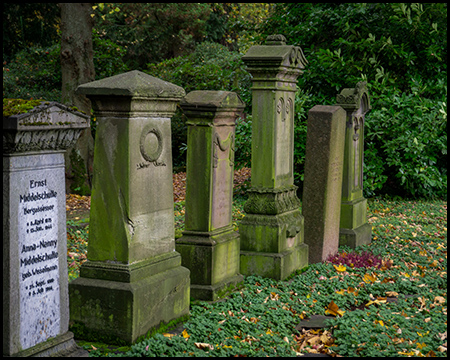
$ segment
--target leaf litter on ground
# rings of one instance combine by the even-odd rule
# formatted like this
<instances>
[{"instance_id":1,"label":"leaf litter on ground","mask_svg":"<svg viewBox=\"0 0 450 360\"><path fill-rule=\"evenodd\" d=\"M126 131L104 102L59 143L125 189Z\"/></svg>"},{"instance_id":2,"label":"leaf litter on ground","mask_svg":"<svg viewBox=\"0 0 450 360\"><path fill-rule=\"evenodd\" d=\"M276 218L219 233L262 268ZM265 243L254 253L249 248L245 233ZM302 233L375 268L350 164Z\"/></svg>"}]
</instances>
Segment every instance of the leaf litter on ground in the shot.
<instances>
[{"instance_id":1,"label":"leaf litter on ground","mask_svg":"<svg viewBox=\"0 0 450 360\"><path fill-rule=\"evenodd\" d=\"M243 288L221 301L214 303L201 302L191 305L190 318L184 325L184 330L181 334L158 335L132 346L130 351L121 355L168 356L295 356L308 353L320 353L334 356L447 356L447 204L442 201L394 201L386 199L369 199L368 218L372 228L372 243L355 249L341 247L334 258L322 263L309 265L306 270L300 271L287 281L277 281L256 276L246 276ZM74 254L87 251L88 226L83 231L68 233L72 263L77 260ZM295 330L297 323L314 315L327 315L333 319L325 321L325 328ZM244 214L242 201L233 206L233 216L236 228ZM180 200L175 208L175 218L178 212L180 224L184 221L184 201ZM109 357L122 354L109 353ZM90 349L97 354L106 355Z\"/></svg>"}]
</instances>

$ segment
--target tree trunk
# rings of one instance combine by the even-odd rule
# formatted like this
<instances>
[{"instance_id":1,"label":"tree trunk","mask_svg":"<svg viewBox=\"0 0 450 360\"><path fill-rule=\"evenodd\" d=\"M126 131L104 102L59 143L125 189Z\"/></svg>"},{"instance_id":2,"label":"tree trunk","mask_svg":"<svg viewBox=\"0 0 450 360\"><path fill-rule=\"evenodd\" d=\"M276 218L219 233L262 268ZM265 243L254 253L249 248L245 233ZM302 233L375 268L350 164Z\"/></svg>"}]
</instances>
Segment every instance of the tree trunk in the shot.
<instances>
[{"instance_id":1,"label":"tree trunk","mask_svg":"<svg viewBox=\"0 0 450 360\"><path fill-rule=\"evenodd\" d=\"M61 13L61 45L62 95L61 103L76 107L90 116L91 102L83 95L74 94L76 89L79 85L95 80L95 74L93 60L92 30L93 24L91 3L60 3ZM93 158L93 149L94 143L90 128L83 131L74 147L68 149L65 154L66 166L66 193L90 194Z\"/></svg>"}]
</instances>

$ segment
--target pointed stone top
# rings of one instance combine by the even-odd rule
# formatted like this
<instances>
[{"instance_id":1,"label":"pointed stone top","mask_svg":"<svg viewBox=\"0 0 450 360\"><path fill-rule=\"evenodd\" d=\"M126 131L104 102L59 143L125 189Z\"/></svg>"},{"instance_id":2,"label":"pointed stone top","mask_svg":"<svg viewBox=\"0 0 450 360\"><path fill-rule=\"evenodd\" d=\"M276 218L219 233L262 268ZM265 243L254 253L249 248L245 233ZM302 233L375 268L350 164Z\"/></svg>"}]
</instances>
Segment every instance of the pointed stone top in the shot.
<instances>
[{"instance_id":1,"label":"pointed stone top","mask_svg":"<svg viewBox=\"0 0 450 360\"><path fill-rule=\"evenodd\" d=\"M25 108L26 101L18 99L6 99L17 106L11 105L8 111L14 115L4 116L3 121L3 130L46 130L58 128L84 128L89 127L89 122L90 116L81 112L75 107L68 106L54 101L44 101L38 100L32 101L28 101L29 108ZM22 108L18 105L25 104Z\"/></svg>"},{"instance_id":2,"label":"pointed stone top","mask_svg":"<svg viewBox=\"0 0 450 360\"><path fill-rule=\"evenodd\" d=\"M137 70L127 72L100 80L95 81L81 85L77 89L77 93L88 96L119 96L161 98L181 98L186 95L183 88L152 76Z\"/></svg>"},{"instance_id":3,"label":"pointed stone top","mask_svg":"<svg viewBox=\"0 0 450 360\"><path fill-rule=\"evenodd\" d=\"M260 68L276 67L281 66L286 66L303 70L308 62L305 57L301 48L297 46L290 45L286 45L286 38L280 34L268 36L264 45L253 45L242 58L245 64L247 65L251 72Z\"/></svg>"},{"instance_id":4,"label":"pointed stone top","mask_svg":"<svg viewBox=\"0 0 450 360\"><path fill-rule=\"evenodd\" d=\"M265 45L286 45L286 39L283 35L279 34L274 34L276 35L269 35L266 40Z\"/></svg>"},{"instance_id":5,"label":"pointed stone top","mask_svg":"<svg viewBox=\"0 0 450 360\"><path fill-rule=\"evenodd\" d=\"M367 83L364 81L362 81L357 83L355 88L344 88L341 93L337 95L336 100L336 104L346 109L357 110L361 108L361 112L365 113L371 109L369 93L368 92Z\"/></svg>"}]
</instances>

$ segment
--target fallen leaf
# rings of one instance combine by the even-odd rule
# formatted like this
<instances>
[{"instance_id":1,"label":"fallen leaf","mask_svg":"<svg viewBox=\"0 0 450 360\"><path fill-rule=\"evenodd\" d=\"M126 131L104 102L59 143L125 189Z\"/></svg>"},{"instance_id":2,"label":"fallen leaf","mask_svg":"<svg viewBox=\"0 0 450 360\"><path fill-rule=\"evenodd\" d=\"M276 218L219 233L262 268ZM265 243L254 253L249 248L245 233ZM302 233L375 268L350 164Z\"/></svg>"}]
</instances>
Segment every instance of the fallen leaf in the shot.
<instances>
[{"instance_id":1,"label":"fallen leaf","mask_svg":"<svg viewBox=\"0 0 450 360\"><path fill-rule=\"evenodd\" d=\"M175 337L175 334L165 333L163 333L164 338L165 337L172 338L174 335Z\"/></svg>"},{"instance_id":2,"label":"fallen leaf","mask_svg":"<svg viewBox=\"0 0 450 360\"><path fill-rule=\"evenodd\" d=\"M210 344L206 343L195 342L194 345L199 349L206 349L213 350L214 348L214 346Z\"/></svg>"},{"instance_id":3,"label":"fallen leaf","mask_svg":"<svg viewBox=\"0 0 450 360\"><path fill-rule=\"evenodd\" d=\"M182 333L183 338L188 339L190 336L187 332L185 328Z\"/></svg>"},{"instance_id":4,"label":"fallen leaf","mask_svg":"<svg viewBox=\"0 0 450 360\"><path fill-rule=\"evenodd\" d=\"M342 316L346 312L344 311L339 309L339 307L333 302L335 301L331 301L326 310L325 309L325 314L329 314L335 316L339 315Z\"/></svg>"},{"instance_id":5,"label":"fallen leaf","mask_svg":"<svg viewBox=\"0 0 450 360\"><path fill-rule=\"evenodd\" d=\"M333 265L335 269L339 272L343 272L346 271L346 267L340 264L341 265L336 266L338 265Z\"/></svg>"},{"instance_id":6,"label":"fallen leaf","mask_svg":"<svg viewBox=\"0 0 450 360\"><path fill-rule=\"evenodd\" d=\"M434 298L434 303L437 304L441 304L446 302L444 301L446 301L444 297L438 296Z\"/></svg>"},{"instance_id":7,"label":"fallen leaf","mask_svg":"<svg viewBox=\"0 0 450 360\"><path fill-rule=\"evenodd\" d=\"M389 297L394 297L398 296L398 293L394 291L388 291L384 293Z\"/></svg>"},{"instance_id":8,"label":"fallen leaf","mask_svg":"<svg viewBox=\"0 0 450 360\"><path fill-rule=\"evenodd\" d=\"M307 340L307 344L308 343L311 345L316 345L320 343L320 336L315 336Z\"/></svg>"},{"instance_id":9,"label":"fallen leaf","mask_svg":"<svg viewBox=\"0 0 450 360\"><path fill-rule=\"evenodd\" d=\"M366 283L374 283L376 280L376 276L368 274L365 274L363 278L363 281Z\"/></svg>"}]
</instances>

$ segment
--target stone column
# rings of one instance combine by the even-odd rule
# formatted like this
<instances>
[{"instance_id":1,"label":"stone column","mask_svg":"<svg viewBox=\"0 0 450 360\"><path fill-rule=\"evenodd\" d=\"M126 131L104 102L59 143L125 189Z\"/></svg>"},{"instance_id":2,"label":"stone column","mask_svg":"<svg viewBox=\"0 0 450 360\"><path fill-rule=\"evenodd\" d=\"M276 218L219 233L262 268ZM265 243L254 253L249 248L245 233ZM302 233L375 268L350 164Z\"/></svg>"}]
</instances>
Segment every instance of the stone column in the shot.
<instances>
[{"instance_id":1,"label":"stone column","mask_svg":"<svg viewBox=\"0 0 450 360\"><path fill-rule=\"evenodd\" d=\"M346 113L340 106L328 106L316 105L308 112L305 160L305 170L302 211L305 221L304 231L305 235L305 242L309 248L309 263L315 263L323 261L330 255L338 252L339 242L339 226L341 201L345 127Z\"/></svg>"},{"instance_id":2,"label":"stone column","mask_svg":"<svg viewBox=\"0 0 450 360\"><path fill-rule=\"evenodd\" d=\"M355 88L349 88L343 89L336 99L337 104L346 110L347 116L345 140L344 165L343 175L341 213L339 243L353 248L363 244L368 244L371 242L372 232L371 226L367 220L367 200L363 196L363 164L364 142L364 124L365 114L371 109L369 96L366 82L358 82Z\"/></svg>"},{"instance_id":3,"label":"stone column","mask_svg":"<svg viewBox=\"0 0 450 360\"><path fill-rule=\"evenodd\" d=\"M185 230L182 237L176 241L176 250L182 255L182 264L191 270L191 295L192 299L213 301L225 295L243 281L243 276L239 274L240 243L239 236L232 228L232 204L234 169L234 152L235 120L245 106L236 93L225 91L194 91L189 93L181 103L181 107L188 118L186 200Z\"/></svg>"},{"instance_id":4,"label":"stone column","mask_svg":"<svg viewBox=\"0 0 450 360\"><path fill-rule=\"evenodd\" d=\"M58 103L43 101L27 112L3 118L3 317L3 356L87 356L87 352L76 346L72 333L68 331L69 317L66 216L65 175L64 151L76 142L82 130L89 127L89 116Z\"/></svg>"},{"instance_id":5,"label":"stone column","mask_svg":"<svg viewBox=\"0 0 450 360\"><path fill-rule=\"evenodd\" d=\"M181 266L181 255L175 251L173 189L171 145L171 118L176 110L177 104L185 94L182 88L138 71L131 71L118 75L79 86L78 91L90 99L98 122L94 153L94 174L91 201L90 228L87 261L81 266L80 277L71 282L69 289L71 302L70 311L71 321L85 328L87 332L131 343L161 323L187 318L189 310L189 270Z\"/></svg>"},{"instance_id":6,"label":"stone column","mask_svg":"<svg viewBox=\"0 0 450 360\"><path fill-rule=\"evenodd\" d=\"M299 210L300 202L296 194L297 187L293 185L294 103L297 79L306 63L301 48L285 44L285 38L281 34L268 37L265 45L251 47L242 58L253 77L252 98L252 165L251 188L248 193L249 198L244 207L246 214L239 227L241 242L241 273L245 275L255 274L276 279L284 279L294 271L305 267L308 262L308 248L303 242L303 218Z\"/></svg>"}]
</instances>

